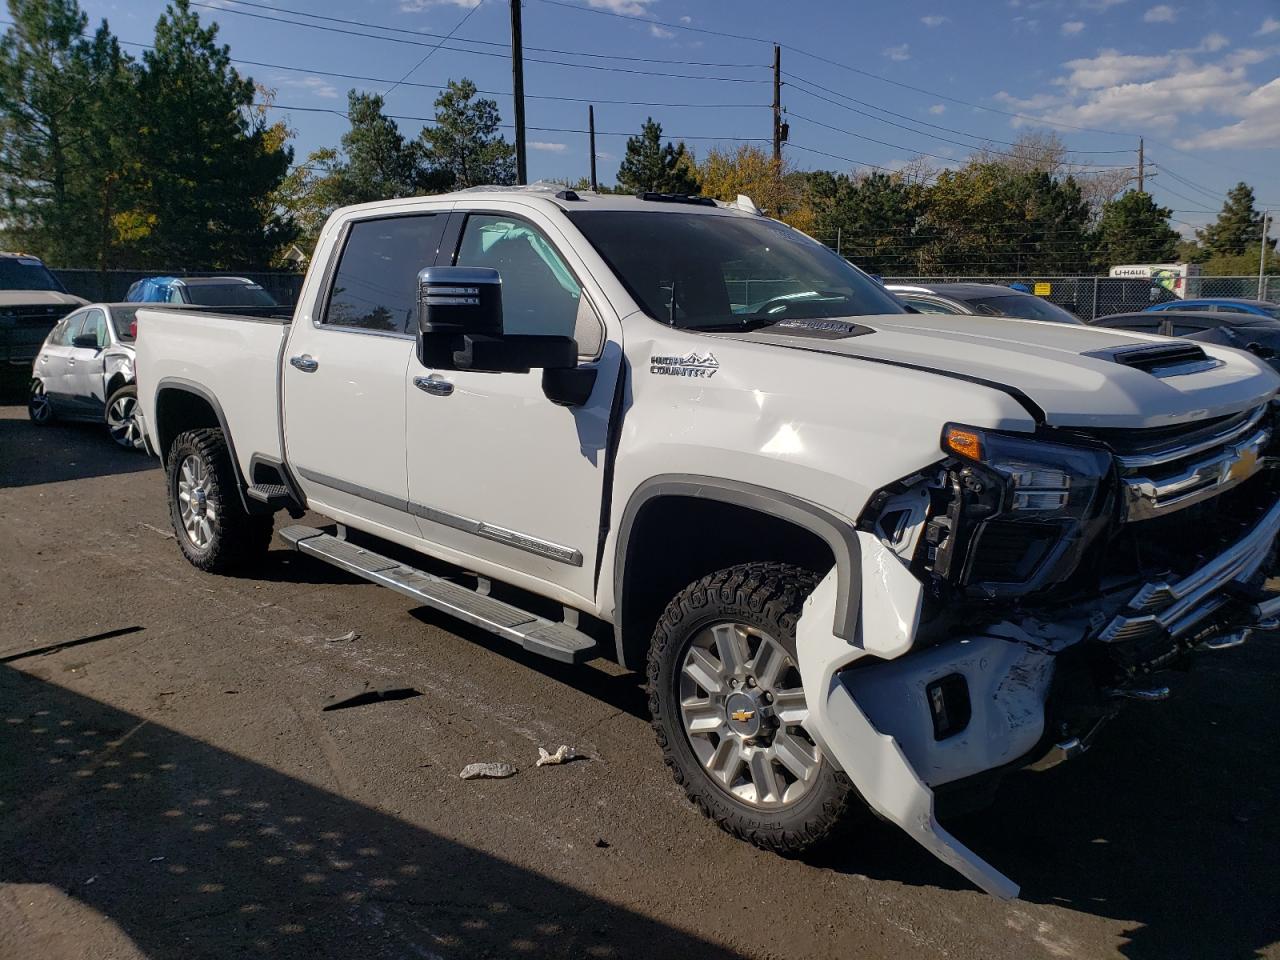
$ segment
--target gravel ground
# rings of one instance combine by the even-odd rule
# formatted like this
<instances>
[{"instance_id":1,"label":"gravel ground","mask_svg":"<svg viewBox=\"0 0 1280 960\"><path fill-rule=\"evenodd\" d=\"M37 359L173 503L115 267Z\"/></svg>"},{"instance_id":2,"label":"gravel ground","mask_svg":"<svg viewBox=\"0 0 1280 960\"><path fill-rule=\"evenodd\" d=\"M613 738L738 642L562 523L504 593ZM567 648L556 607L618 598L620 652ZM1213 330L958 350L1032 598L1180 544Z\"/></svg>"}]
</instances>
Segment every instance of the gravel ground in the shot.
<instances>
[{"instance_id":1,"label":"gravel ground","mask_svg":"<svg viewBox=\"0 0 1280 960\"><path fill-rule=\"evenodd\" d=\"M0 958L397 957L625 957L1280 958L1280 786L1276 744L1280 643L1263 641L1201 661L1192 673L1172 675L1173 700L1131 708L1087 756L1046 773L1011 778L991 811L949 825L967 843L1023 885L1023 899L1005 904L977 893L891 828L868 821L838 848L804 860L783 860L735 841L696 814L666 774L646 719L639 679L604 661L565 669L277 546L258 580L205 576L182 561L169 529L161 475L153 461L117 450L97 427L32 428L22 407L0 410ZM511 779L459 781L458 772L471 761L507 761L520 769ZM535 769L539 750L565 743L588 759ZM356 693L390 688L410 693L346 709L322 709Z\"/></svg>"}]
</instances>

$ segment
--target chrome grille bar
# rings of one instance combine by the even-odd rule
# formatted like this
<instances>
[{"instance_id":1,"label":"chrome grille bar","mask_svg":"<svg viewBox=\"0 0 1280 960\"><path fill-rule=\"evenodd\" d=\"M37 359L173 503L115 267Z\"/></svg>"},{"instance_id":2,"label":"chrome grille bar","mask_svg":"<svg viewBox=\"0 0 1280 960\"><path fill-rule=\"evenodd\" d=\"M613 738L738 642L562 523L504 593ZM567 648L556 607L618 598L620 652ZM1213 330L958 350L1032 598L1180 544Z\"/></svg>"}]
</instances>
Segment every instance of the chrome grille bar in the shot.
<instances>
[{"instance_id":1,"label":"chrome grille bar","mask_svg":"<svg viewBox=\"0 0 1280 960\"><path fill-rule=\"evenodd\" d=\"M1217 593L1230 583L1251 576L1265 560L1280 529L1280 501L1276 501L1248 534L1208 563L1175 583L1150 583L1141 588L1130 601L1125 611L1115 617L1098 636L1103 642L1114 643L1146 637L1167 630L1176 637L1184 634L1225 602Z\"/></svg>"},{"instance_id":2,"label":"chrome grille bar","mask_svg":"<svg viewBox=\"0 0 1280 960\"><path fill-rule=\"evenodd\" d=\"M1155 451L1121 455L1116 457L1117 464L1124 470L1146 469L1165 465L1228 444L1253 431L1261 421L1266 411L1266 404L1253 409L1244 420L1232 424L1215 434L1198 440L1184 443L1174 443Z\"/></svg>"}]
</instances>

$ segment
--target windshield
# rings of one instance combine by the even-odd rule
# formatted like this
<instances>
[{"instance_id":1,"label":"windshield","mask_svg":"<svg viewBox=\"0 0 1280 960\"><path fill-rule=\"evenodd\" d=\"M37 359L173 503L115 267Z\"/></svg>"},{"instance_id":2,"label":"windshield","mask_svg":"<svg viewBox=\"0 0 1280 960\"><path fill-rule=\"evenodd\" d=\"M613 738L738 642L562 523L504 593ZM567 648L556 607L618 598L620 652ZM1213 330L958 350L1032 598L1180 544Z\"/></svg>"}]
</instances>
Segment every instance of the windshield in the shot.
<instances>
[{"instance_id":1,"label":"windshield","mask_svg":"<svg viewBox=\"0 0 1280 960\"><path fill-rule=\"evenodd\" d=\"M56 278L38 259L27 257L1 257L0 262L0 290L35 290L65 292L64 288Z\"/></svg>"},{"instance_id":2,"label":"windshield","mask_svg":"<svg viewBox=\"0 0 1280 960\"><path fill-rule=\"evenodd\" d=\"M1067 310L1037 296L1010 294L970 300L966 301L977 314L1081 325L1081 320Z\"/></svg>"},{"instance_id":3,"label":"windshield","mask_svg":"<svg viewBox=\"0 0 1280 960\"><path fill-rule=\"evenodd\" d=\"M794 318L823 318L904 313L903 307L882 286L824 246L775 221L726 215L612 210L570 212L571 219L611 267L646 313L656 320L684 329L719 330L763 326Z\"/></svg>"},{"instance_id":4,"label":"windshield","mask_svg":"<svg viewBox=\"0 0 1280 960\"><path fill-rule=\"evenodd\" d=\"M112 325L119 341L128 343L136 341L136 315L138 307L112 306L110 310Z\"/></svg>"},{"instance_id":5,"label":"windshield","mask_svg":"<svg viewBox=\"0 0 1280 960\"><path fill-rule=\"evenodd\" d=\"M214 283L186 283L185 288L185 298L188 303L203 306L277 306L275 300L260 285L229 281Z\"/></svg>"}]
</instances>

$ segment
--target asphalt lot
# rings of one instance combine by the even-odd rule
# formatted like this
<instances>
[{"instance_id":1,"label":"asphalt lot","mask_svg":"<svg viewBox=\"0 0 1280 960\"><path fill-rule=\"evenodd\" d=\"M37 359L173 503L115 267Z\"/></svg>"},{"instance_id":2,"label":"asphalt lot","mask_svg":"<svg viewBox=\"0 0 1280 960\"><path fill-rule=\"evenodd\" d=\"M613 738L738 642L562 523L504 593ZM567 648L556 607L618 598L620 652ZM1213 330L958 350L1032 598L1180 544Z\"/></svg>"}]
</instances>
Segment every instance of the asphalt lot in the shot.
<instances>
[{"instance_id":1,"label":"asphalt lot","mask_svg":"<svg viewBox=\"0 0 1280 960\"><path fill-rule=\"evenodd\" d=\"M695 813L666 774L648 725L638 679L603 661L565 669L279 547L257 580L214 578L186 565L173 542L156 462L115 449L104 430L83 426L31 427L21 406L0 407L0 957L537 957L1280 958L1280 776L1278 760L1280 640L1221 654L1171 678L1172 701L1130 709L1087 756L1044 774L1014 777L989 812L949 824L959 836L1023 885L1023 899L1005 904L975 892L887 825L861 824L844 845L803 861L786 861L734 841ZM512 761L521 772L503 781L459 781L467 762ZM328 712L321 708L366 689L412 690L413 695ZM535 769L539 748L566 743L590 759Z\"/></svg>"}]
</instances>

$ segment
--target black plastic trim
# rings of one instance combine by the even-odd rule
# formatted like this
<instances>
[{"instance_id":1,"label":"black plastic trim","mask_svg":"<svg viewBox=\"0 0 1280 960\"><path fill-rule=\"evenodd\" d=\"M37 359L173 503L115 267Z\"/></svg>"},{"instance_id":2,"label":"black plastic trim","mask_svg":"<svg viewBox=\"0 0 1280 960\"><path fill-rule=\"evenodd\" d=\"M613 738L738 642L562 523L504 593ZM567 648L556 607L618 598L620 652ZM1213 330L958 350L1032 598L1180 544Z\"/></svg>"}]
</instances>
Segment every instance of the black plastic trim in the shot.
<instances>
[{"instance_id":1,"label":"black plastic trim","mask_svg":"<svg viewBox=\"0 0 1280 960\"><path fill-rule=\"evenodd\" d=\"M657 475L640 484L632 494L623 514L614 559L614 591L616 639L619 663L626 665L623 637L626 565L631 531L642 508L652 500L670 496L708 499L743 507L792 523L817 535L827 543L834 555L838 581L833 632L850 643L854 642L860 606L861 556L855 525L815 504L783 492L728 479L681 474Z\"/></svg>"},{"instance_id":2,"label":"black plastic trim","mask_svg":"<svg viewBox=\"0 0 1280 960\"><path fill-rule=\"evenodd\" d=\"M246 492L246 482L240 467L229 425L221 406L215 396L199 384L182 378L166 377L158 382L156 392L156 407L158 411L162 394L167 390L192 394L207 402L213 410L218 421L228 448L241 502L247 512L255 514L264 512L261 504L248 498ZM157 432L160 425L158 421L156 426Z\"/></svg>"}]
</instances>

